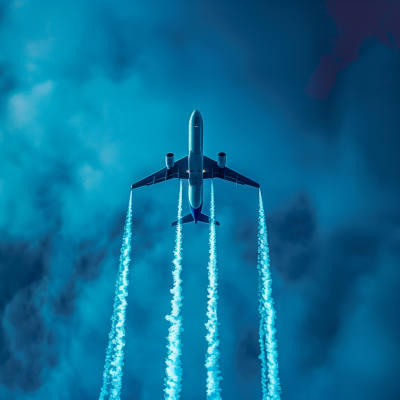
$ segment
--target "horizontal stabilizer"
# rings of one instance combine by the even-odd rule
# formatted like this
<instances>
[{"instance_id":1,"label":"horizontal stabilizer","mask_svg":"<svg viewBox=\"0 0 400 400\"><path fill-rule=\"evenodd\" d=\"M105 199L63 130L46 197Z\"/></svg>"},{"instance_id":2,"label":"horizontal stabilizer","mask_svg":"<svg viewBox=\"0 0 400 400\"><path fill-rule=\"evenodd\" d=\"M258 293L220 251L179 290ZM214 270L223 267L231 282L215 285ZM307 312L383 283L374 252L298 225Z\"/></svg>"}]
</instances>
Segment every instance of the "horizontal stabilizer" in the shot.
<instances>
[{"instance_id":1,"label":"horizontal stabilizer","mask_svg":"<svg viewBox=\"0 0 400 400\"><path fill-rule=\"evenodd\" d=\"M211 218L204 214L200 213L198 220L199 221L205 223L209 223L211 222ZM221 224L217 221L215 221L215 224L218 226Z\"/></svg>"},{"instance_id":2,"label":"horizontal stabilizer","mask_svg":"<svg viewBox=\"0 0 400 400\"><path fill-rule=\"evenodd\" d=\"M180 223L184 224L189 223L194 221L193 217L191 213L189 213L189 214L182 218L182 222ZM176 226L178 222L179 221L174 221L172 224L172 226Z\"/></svg>"},{"instance_id":3,"label":"horizontal stabilizer","mask_svg":"<svg viewBox=\"0 0 400 400\"><path fill-rule=\"evenodd\" d=\"M194 222L193 216L190 212L189 214L182 218L182 222L180 223L184 224L192 222ZM210 223L211 219L206 215L201 213L199 215L198 221L201 222L206 223ZM172 224L172 226L176 226L178 222L179 221L174 221ZM215 224L218 226L221 224L217 221L215 221Z\"/></svg>"}]
</instances>

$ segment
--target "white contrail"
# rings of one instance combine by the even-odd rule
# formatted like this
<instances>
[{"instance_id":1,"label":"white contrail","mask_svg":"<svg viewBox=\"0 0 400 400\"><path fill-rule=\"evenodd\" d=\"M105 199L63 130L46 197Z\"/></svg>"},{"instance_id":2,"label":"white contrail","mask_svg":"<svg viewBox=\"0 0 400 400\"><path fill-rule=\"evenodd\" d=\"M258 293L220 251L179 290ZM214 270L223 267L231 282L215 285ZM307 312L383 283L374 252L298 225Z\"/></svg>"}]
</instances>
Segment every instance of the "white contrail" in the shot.
<instances>
[{"instance_id":1,"label":"white contrail","mask_svg":"<svg viewBox=\"0 0 400 400\"><path fill-rule=\"evenodd\" d=\"M180 181L178 208L178 222L176 228L176 234L173 265L174 263L173 276L173 287L171 291L173 298L171 302L172 309L170 314L165 317L170 323L167 348L168 352L166 360L166 372L164 394L165 392L165 399L172 400L179 400L181 390L182 370L181 363L182 345L180 335L183 330L182 323L181 309L183 296L182 293L182 281L180 276L182 269L181 263L182 257L182 181Z\"/></svg>"},{"instance_id":2,"label":"white contrail","mask_svg":"<svg viewBox=\"0 0 400 400\"><path fill-rule=\"evenodd\" d=\"M267 387L267 367L266 348L266 344L264 330L265 320L265 316L262 298L262 282L260 270L259 271L259 283L258 287L259 297L259 309L260 317L259 334L260 354L259 358L261 361L261 379L263 398L265 400L268 392Z\"/></svg>"},{"instance_id":3,"label":"white contrail","mask_svg":"<svg viewBox=\"0 0 400 400\"><path fill-rule=\"evenodd\" d=\"M122 377L123 373L122 369L123 365L125 340L124 341L125 331L126 308L127 304L126 297L128 294L128 278L131 248L132 222L132 193L131 191L129 202L128 210L125 222L123 238L120 259L119 270L117 278L113 313L111 319L112 323L109 338L109 342L106 353L106 357L103 378L103 385L100 395L100 400L104 400L108 399L119 400L120 398Z\"/></svg>"},{"instance_id":4,"label":"white contrail","mask_svg":"<svg viewBox=\"0 0 400 400\"><path fill-rule=\"evenodd\" d=\"M275 337L276 330L275 327L275 317L274 302L272 296L272 280L270 270L270 265L267 230L265 216L262 198L260 189L259 194L259 218L258 241L258 260L259 282L260 318L260 341L261 353L260 357L262 365L262 378L263 400L279 400L281 391L278 370L278 354L277 341ZM268 379L266 377L268 369Z\"/></svg>"},{"instance_id":5,"label":"white contrail","mask_svg":"<svg viewBox=\"0 0 400 400\"><path fill-rule=\"evenodd\" d=\"M216 236L215 214L214 193L213 182L211 179L210 227L209 236L210 251L209 249L208 278L209 278L208 293L208 298L207 315L208 319L206 326L208 333L206 336L208 346L205 365L207 369L207 400L221 400L221 389L218 382L223 378L219 376L220 372L219 363L220 354L219 349L218 326L219 325L217 312L218 294L218 278L217 259Z\"/></svg>"}]
</instances>

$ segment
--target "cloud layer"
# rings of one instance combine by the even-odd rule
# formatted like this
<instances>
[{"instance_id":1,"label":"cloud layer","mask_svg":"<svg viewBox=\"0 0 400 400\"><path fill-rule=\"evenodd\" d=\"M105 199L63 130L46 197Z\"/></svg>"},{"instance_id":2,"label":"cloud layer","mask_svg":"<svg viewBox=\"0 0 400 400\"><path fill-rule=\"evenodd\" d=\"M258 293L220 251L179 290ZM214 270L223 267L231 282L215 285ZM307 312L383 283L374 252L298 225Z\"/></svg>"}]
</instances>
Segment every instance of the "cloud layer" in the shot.
<instances>
[{"instance_id":1,"label":"cloud layer","mask_svg":"<svg viewBox=\"0 0 400 400\"><path fill-rule=\"evenodd\" d=\"M398 5L391 1L254 1L150 2L71 1L67 2L0 1L0 392L0 397L12 400L69 399L95 399L99 397L129 185L163 167L165 153L173 151L178 159L187 154L187 123L194 108L203 114L205 154L214 158L219 151L226 151L228 166L261 183L269 231L282 389L285 399L397 399L400 395L398 370L400 325L398 320L400 272L399 152L400 83ZM162 396L169 310L174 236L169 224L176 219L178 184L171 183L133 192L133 236L122 399L148 399ZM261 398L258 332L257 275L257 192L215 181L219 275L222 397L248 400ZM185 226L183 252L183 399L203 399L206 390L205 339L208 237L207 226ZM205 211L209 206L209 182L205 182ZM188 209L184 182L184 214Z\"/></svg>"}]
</instances>

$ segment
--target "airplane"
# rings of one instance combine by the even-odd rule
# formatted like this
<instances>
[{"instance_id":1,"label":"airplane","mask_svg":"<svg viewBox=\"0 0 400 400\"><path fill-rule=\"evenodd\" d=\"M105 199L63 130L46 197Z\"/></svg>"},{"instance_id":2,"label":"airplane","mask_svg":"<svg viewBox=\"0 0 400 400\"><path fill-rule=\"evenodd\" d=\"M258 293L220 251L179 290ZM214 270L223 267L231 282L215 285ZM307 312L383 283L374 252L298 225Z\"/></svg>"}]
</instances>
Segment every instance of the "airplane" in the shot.
<instances>
[{"instance_id":1,"label":"airplane","mask_svg":"<svg viewBox=\"0 0 400 400\"><path fill-rule=\"evenodd\" d=\"M167 167L133 184L130 189L135 189L140 187L153 185L176 178L189 180L189 196L190 213L181 219L181 224L193 222L197 225L197 222L210 223L211 218L201 212L203 204L203 179L209 179L218 178L241 185L245 185L260 188L258 183L226 167L226 154L222 152L218 153L217 162L203 154L203 120L199 111L195 110L191 115L189 122L189 155L175 162L173 153L167 153L165 159ZM171 226L177 225L178 221L174 221ZM221 225L216 220L215 225Z\"/></svg>"}]
</instances>

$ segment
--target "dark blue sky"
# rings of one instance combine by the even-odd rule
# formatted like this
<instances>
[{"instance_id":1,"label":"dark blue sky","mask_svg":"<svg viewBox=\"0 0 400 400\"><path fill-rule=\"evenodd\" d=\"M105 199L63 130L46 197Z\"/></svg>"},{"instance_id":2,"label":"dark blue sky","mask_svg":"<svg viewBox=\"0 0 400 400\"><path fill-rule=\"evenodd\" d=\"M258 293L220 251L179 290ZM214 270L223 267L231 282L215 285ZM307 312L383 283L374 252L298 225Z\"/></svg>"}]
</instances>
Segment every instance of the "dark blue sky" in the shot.
<instances>
[{"instance_id":1,"label":"dark blue sky","mask_svg":"<svg viewBox=\"0 0 400 400\"><path fill-rule=\"evenodd\" d=\"M75 1L0 1L0 399L15 400L91 400L99 397L122 233L131 184L164 166L165 153L173 151L177 158L187 155L189 114L196 108L203 114L205 154L214 159L219 151L227 152L227 165L261 183L269 231L282 390L284 400L391 400L400 399L400 322L399 318L400 298L400 2L391 0L259 1ZM170 296L174 233L169 224L176 219L178 182L140 189L133 193L133 244L128 303L126 348L122 400L148 400L162 397ZM215 181L220 287L222 392L225 399L261 400L258 336L257 261L257 190ZM183 385L182 400L205 398L205 338L208 237L207 226L184 226L183 273L184 286ZM209 207L209 182L205 183L205 210ZM185 183L184 214L189 210Z\"/></svg>"}]
</instances>

